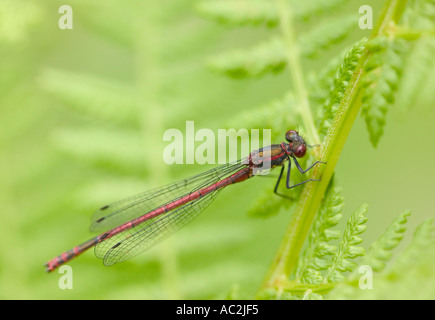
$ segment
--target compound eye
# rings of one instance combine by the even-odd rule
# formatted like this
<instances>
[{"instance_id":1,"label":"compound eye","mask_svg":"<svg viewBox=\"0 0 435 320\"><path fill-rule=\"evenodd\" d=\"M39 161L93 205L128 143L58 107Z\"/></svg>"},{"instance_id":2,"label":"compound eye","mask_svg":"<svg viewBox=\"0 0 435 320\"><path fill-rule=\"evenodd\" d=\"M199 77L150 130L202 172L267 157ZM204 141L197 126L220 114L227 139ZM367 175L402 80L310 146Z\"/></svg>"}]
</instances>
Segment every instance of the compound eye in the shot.
<instances>
[{"instance_id":1,"label":"compound eye","mask_svg":"<svg viewBox=\"0 0 435 320\"><path fill-rule=\"evenodd\" d=\"M298 146L295 152L295 156L299 158L302 158L306 153L306 147L305 145L301 145L299 146Z\"/></svg>"}]
</instances>

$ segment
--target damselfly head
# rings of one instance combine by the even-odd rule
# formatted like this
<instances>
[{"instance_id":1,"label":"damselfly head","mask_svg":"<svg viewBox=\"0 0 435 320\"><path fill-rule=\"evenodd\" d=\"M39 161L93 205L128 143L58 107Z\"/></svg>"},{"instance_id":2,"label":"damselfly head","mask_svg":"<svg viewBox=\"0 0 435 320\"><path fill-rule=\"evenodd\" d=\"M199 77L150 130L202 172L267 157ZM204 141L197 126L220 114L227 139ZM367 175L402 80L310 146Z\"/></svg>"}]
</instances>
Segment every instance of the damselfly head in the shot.
<instances>
[{"instance_id":1,"label":"damselfly head","mask_svg":"<svg viewBox=\"0 0 435 320\"><path fill-rule=\"evenodd\" d=\"M304 140L299 134L296 130L289 130L288 132L287 130L285 137L289 144L291 150L296 157L301 158L305 155L306 151L306 144Z\"/></svg>"}]
</instances>

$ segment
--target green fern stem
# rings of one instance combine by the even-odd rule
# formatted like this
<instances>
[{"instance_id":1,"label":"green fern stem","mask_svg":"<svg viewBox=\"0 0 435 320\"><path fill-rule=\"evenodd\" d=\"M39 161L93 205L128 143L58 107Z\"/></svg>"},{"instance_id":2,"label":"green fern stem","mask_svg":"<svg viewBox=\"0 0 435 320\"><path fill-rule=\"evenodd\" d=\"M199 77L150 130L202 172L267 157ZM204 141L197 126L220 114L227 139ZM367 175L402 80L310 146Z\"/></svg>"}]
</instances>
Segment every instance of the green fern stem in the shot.
<instances>
[{"instance_id":1,"label":"green fern stem","mask_svg":"<svg viewBox=\"0 0 435 320\"><path fill-rule=\"evenodd\" d=\"M321 157L328 164L316 166L313 170L313 178L322 180L317 183L309 183L305 185L293 215L275 258L263 283L259 293L261 296L261 291L268 288L277 288L284 291L289 279L297 264L300 252L311 227L315 215L319 208L340 155L354 122L359 112L361 105L358 95L364 68L371 54L370 50L365 50L360 60L338 109L331 126L324 140ZM371 37L373 38L384 35L388 30L388 26L397 23L402 15L406 0L388 0Z\"/></svg>"},{"instance_id":2,"label":"green fern stem","mask_svg":"<svg viewBox=\"0 0 435 320\"><path fill-rule=\"evenodd\" d=\"M299 114L305 129L313 144L320 144L320 139L313 117L312 112L309 105L308 94L305 84L300 57L299 46L296 41L293 26L292 12L290 10L288 3L284 0L277 0L277 6L279 14L279 19L284 41L286 47L288 66L292 79L296 101L299 108Z\"/></svg>"}]
</instances>

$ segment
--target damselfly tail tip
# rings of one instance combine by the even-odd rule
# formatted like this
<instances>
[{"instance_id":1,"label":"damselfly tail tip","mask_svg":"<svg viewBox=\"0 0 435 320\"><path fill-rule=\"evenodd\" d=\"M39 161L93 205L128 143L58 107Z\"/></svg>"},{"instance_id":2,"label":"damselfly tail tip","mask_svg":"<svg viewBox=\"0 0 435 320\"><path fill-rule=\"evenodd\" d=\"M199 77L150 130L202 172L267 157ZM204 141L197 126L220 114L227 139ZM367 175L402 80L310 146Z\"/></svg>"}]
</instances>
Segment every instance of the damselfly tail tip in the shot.
<instances>
[{"instance_id":1,"label":"damselfly tail tip","mask_svg":"<svg viewBox=\"0 0 435 320\"><path fill-rule=\"evenodd\" d=\"M45 263L44 262L45 272L50 273L57 268L57 265L52 263L52 261L49 261Z\"/></svg>"},{"instance_id":2,"label":"damselfly tail tip","mask_svg":"<svg viewBox=\"0 0 435 320\"><path fill-rule=\"evenodd\" d=\"M50 273L53 269L49 267L48 263L45 263L44 266L45 268L46 266L45 271L45 272Z\"/></svg>"}]
</instances>

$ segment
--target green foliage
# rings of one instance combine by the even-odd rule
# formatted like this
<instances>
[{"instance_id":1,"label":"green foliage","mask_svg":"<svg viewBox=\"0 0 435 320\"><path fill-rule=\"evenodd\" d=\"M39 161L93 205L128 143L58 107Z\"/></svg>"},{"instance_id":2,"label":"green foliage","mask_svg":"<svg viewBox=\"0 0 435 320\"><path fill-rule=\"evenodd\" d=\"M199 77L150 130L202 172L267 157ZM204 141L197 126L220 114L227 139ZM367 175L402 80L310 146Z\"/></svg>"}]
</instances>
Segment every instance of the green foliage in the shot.
<instances>
[{"instance_id":1,"label":"green foliage","mask_svg":"<svg viewBox=\"0 0 435 320\"><path fill-rule=\"evenodd\" d=\"M296 19L301 20L308 20L314 17L318 18L322 16L335 14L339 11L341 6L347 1L343 0L336 0L326 1L316 0L312 0L308 2L303 2L295 0L292 0L291 5L294 9L294 14Z\"/></svg>"},{"instance_id":2,"label":"green foliage","mask_svg":"<svg viewBox=\"0 0 435 320\"><path fill-rule=\"evenodd\" d=\"M205 0L198 3L197 8L198 12L210 19L216 20L218 22L237 26L248 25L259 25L264 24L269 27L276 27L279 23L279 16L277 7L275 1L253 0ZM311 18L329 14L345 2L344 0L332 0L327 2L319 0L313 0L303 3L299 1L292 1L291 5L294 10L294 15L297 20L307 20Z\"/></svg>"},{"instance_id":3,"label":"green foliage","mask_svg":"<svg viewBox=\"0 0 435 320\"><path fill-rule=\"evenodd\" d=\"M325 282L335 282L342 281L344 277L343 272L351 272L356 267L356 263L352 261L354 259L365 254L364 247L358 246L363 240L359 237L366 229L367 218L365 215L367 211L367 205L363 204L350 218L347 223L344 233L337 252L333 257L331 266L327 270L325 278Z\"/></svg>"},{"instance_id":4,"label":"green foliage","mask_svg":"<svg viewBox=\"0 0 435 320\"><path fill-rule=\"evenodd\" d=\"M358 65L359 60L364 50L367 40L364 38L354 44L350 50L345 55L342 63L338 69L332 82L329 86L329 90L328 95L324 97L323 105L319 108L318 123L319 133L323 136L326 134L339 107L340 103L348 88L351 79Z\"/></svg>"},{"instance_id":5,"label":"green foliage","mask_svg":"<svg viewBox=\"0 0 435 320\"><path fill-rule=\"evenodd\" d=\"M325 286L339 284L353 281L359 263L365 263L371 266L376 272L380 272L391 258L391 251L399 244L405 230L403 226L409 213L405 213L398 217L382 236L372 244L367 253L361 243L367 220L367 204L362 205L349 219L337 247L332 242L340 237L340 231L335 229L340 220L343 201L339 189L329 187L307 239L305 249L301 255L293 281L277 292L270 289L260 292L259 297L264 298L292 299L297 298L308 299L324 297L319 292L328 292L331 288L324 290ZM318 109L316 116L317 131L323 139L330 131L339 111L344 108L351 91L355 91L355 80L362 79L360 86L361 95L362 114L365 119L372 143L375 147L383 133L388 108L395 103L395 98L402 76L404 61L404 53L409 46L404 40L386 33L368 40L364 38L354 43L341 62L334 58L313 80L309 98ZM267 17L259 17L259 10L254 10L259 22L274 21L268 26L275 26L275 19L280 20L282 36L275 36L259 45L246 49L238 49L229 53L224 53L212 59L210 65L212 69L225 75L236 78L261 77L271 72L278 73L288 69L292 77L295 92L290 92L287 96L294 97L294 103L303 105L308 97L304 92L305 81L298 70L301 59L314 56L321 50L328 49L330 44L338 45L340 39L346 37L346 22L352 24L352 17L333 20L328 24L320 24L309 31L295 36L291 23L283 23L282 19L290 19L301 20L297 10L286 12L284 1L276 1L280 12L278 17L272 13L272 8L268 6ZM268 216L280 209L276 202L265 195L258 205L258 216ZM293 108L302 117L306 130L310 132L310 110L305 106ZM233 21L233 25L247 24L253 21L239 14L239 21L229 14L228 19L223 19L224 14L220 11L220 20ZM299 283L310 287L301 295ZM284 102L273 106L285 106ZM267 122L267 110L264 115Z\"/></svg>"},{"instance_id":6,"label":"green foliage","mask_svg":"<svg viewBox=\"0 0 435 320\"><path fill-rule=\"evenodd\" d=\"M261 76L268 73L278 73L282 71L287 64L286 50L284 40L280 37L274 37L266 41L248 49L240 49L223 53L209 60L208 66L213 70L234 78L255 77ZM314 57L323 51L345 39L355 24L356 20L354 15L348 15L335 20L322 24L311 29L298 37L302 56Z\"/></svg>"},{"instance_id":7,"label":"green foliage","mask_svg":"<svg viewBox=\"0 0 435 320\"><path fill-rule=\"evenodd\" d=\"M416 228L414 232L412 241L407 248L403 251L390 271L392 275L393 274L399 276L401 272L427 260L427 255L429 252L429 257L432 255L431 252L435 243L435 225L432 217L421 224Z\"/></svg>"},{"instance_id":8,"label":"green foliage","mask_svg":"<svg viewBox=\"0 0 435 320\"><path fill-rule=\"evenodd\" d=\"M335 228L342 216L343 198L339 189L330 186L324 202L313 224L306 247L298 264L298 268L293 281L288 282L284 287L285 295L270 290L263 292L265 299L322 299L326 297L330 299L340 299L367 298L360 286L361 276L359 267L369 267L374 273L374 280L375 286L382 286L376 294L380 298L384 298L383 294L388 294L388 285L392 286L395 281L403 280L403 273L408 269L423 267L423 260L426 264L425 256L434 260L433 247L435 240L433 219L429 219L415 229L413 241L387 270L385 270L388 262L392 259L394 250L403 239L406 229L405 225L411 213L407 211L398 216L377 239L372 243L367 251L361 246L362 236L366 229L368 205L364 204L352 214L348 220L338 247L331 245L331 241L340 237L340 231Z\"/></svg>"},{"instance_id":9,"label":"green foliage","mask_svg":"<svg viewBox=\"0 0 435 320\"><path fill-rule=\"evenodd\" d=\"M397 246L403 238L406 230L405 226L408 217L411 213L408 211L398 216L380 237L370 247L363 261L363 264L370 265L374 271L382 271L385 267L387 262L391 259L392 255L392 250L397 247Z\"/></svg>"},{"instance_id":10,"label":"green foliage","mask_svg":"<svg viewBox=\"0 0 435 320\"><path fill-rule=\"evenodd\" d=\"M354 14L339 16L320 25L311 29L300 37L300 41L301 53L306 56L312 58L317 56L323 51L335 46L345 39L353 29L357 21L357 20Z\"/></svg>"},{"instance_id":11,"label":"green foliage","mask_svg":"<svg viewBox=\"0 0 435 320\"><path fill-rule=\"evenodd\" d=\"M246 123L247 127L265 129L272 128L271 137L272 141L279 141L282 137L282 132L272 129L274 128L297 127L297 121L294 117L286 116L285 115L295 110L295 98L291 91L283 96L283 97L270 102L262 106L255 107L255 113L251 110L243 111L235 115L235 116L228 120L227 127L233 128L237 127L238 123Z\"/></svg>"},{"instance_id":12,"label":"green foliage","mask_svg":"<svg viewBox=\"0 0 435 320\"><path fill-rule=\"evenodd\" d=\"M3 0L0 9L0 43L17 44L25 38L34 26L38 24L44 17L44 12L39 8L37 4L27 0L22 4L17 4L17 2L12 0Z\"/></svg>"},{"instance_id":13,"label":"green foliage","mask_svg":"<svg viewBox=\"0 0 435 320\"><path fill-rule=\"evenodd\" d=\"M422 36L419 39L415 40L411 47L403 68L403 75L401 78L399 88L397 101L399 105L404 111L408 111L420 104L424 103L425 95L420 95L420 89L429 81L435 67L433 56L433 52L435 51L435 41L434 37Z\"/></svg>"},{"instance_id":14,"label":"green foliage","mask_svg":"<svg viewBox=\"0 0 435 320\"><path fill-rule=\"evenodd\" d=\"M226 23L234 25L255 25L264 24L271 28L278 24L278 15L273 2L269 1L255 0L256 1L248 0L237 0L235 1L200 1L197 7L198 12L205 16L216 20L222 23Z\"/></svg>"},{"instance_id":15,"label":"green foliage","mask_svg":"<svg viewBox=\"0 0 435 320\"><path fill-rule=\"evenodd\" d=\"M354 273L354 275L347 281L342 282L326 295L328 299L425 299L434 295L433 285L430 280L432 276L433 263L435 263L435 256L433 248L435 241L435 226L432 219L428 219L415 229L412 241L398 257L394 263L389 265L389 268L384 268L385 259L381 261L381 268L374 270L372 282L374 288L363 290L359 287L358 274ZM410 212L406 212L393 222L383 235L371 246L376 248L381 244L388 253L382 256L387 259L391 258L390 248L396 246L401 237L404 222ZM380 265L378 260L375 265ZM371 259L365 261L374 261Z\"/></svg>"},{"instance_id":16,"label":"green foliage","mask_svg":"<svg viewBox=\"0 0 435 320\"><path fill-rule=\"evenodd\" d=\"M362 86L364 91L361 99L362 103L362 115L364 116L371 141L375 148L378 144L379 140L383 133L386 120L386 116L389 106L393 104L395 100L395 93L397 89L401 75L403 66L403 61L401 57L402 48L403 44L398 40L391 40L386 38L378 38L369 44L369 49L371 52L371 56L368 61L365 68L365 73Z\"/></svg>"},{"instance_id":17,"label":"green foliage","mask_svg":"<svg viewBox=\"0 0 435 320\"><path fill-rule=\"evenodd\" d=\"M367 219L366 215L367 209L367 205L363 205L356 211L351 216L347 222L343 235L338 247L331 245L334 240L340 238L341 234L340 230L332 228L337 226L342 216L341 212L344 204L344 200L339 189L330 187L323 204L314 222L307 242L307 246L304 251L295 276L295 281L310 284L311 291L321 287L328 283L343 281L347 273L353 271L356 266L355 259L365 254L364 248L358 245L363 241L359 236L365 231Z\"/></svg>"},{"instance_id":18,"label":"green foliage","mask_svg":"<svg viewBox=\"0 0 435 320\"><path fill-rule=\"evenodd\" d=\"M396 37L394 30L388 30L386 34L371 40L369 44L371 55L365 67L365 73L363 82L362 107L362 114L365 119L371 142L375 148L378 144L380 139L383 134L388 110L395 103L396 95L399 95L399 105L408 108L418 100L418 88L424 84L430 72L433 68L433 61L430 57L434 47L433 37L430 33L435 25L434 21L435 3L431 0L413 0L406 6L401 24L393 27L398 29ZM415 44L405 43L405 38L417 39ZM410 45L413 47L407 57L405 53Z\"/></svg>"},{"instance_id":19,"label":"green foliage","mask_svg":"<svg viewBox=\"0 0 435 320\"><path fill-rule=\"evenodd\" d=\"M233 78L261 78L268 74L278 74L288 70L292 78L292 89L282 100L251 110L242 117L235 117L233 124L243 118L244 122L261 126L261 121L272 124L269 114L291 109L300 116L305 131L312 133L316 131L322 139L329 134L338 115L346 106L352 93L360 90L362 115L365 119L372 144L376 146L384 131L387 109L395 103L395 98L402 76L405 52L409 46L403 39L386 34L373 37L369 41L365 38L355 42L341 59L333 58L320 72L307 74L314 74L308 83L301 71L301 59L312 59L331 47L335 49L345 39L355 22L353 15L336 16L326 22L322 21L313 27L303 28L303 23L297 27L304 32L295 33L293 21L302 22L304 17L312 16L321 3L313 0L310 14L302 15L297 4L289 9L284 1L276 1L276 10L270 2L252 2L252 8L244 1L202 2L201 10L204 15L235 27L250 25L280 26L282 35L274 35L257 45L227 51L209 60L209 67L214 71ZM359 263L369 264L375 272L380 272L391 258L392 252L403 237L407 213L400 215L381 237L371 245L367 253L362 244L362 235L366 229L368 205L364 204L351 215L346 224L340 242L335 245L341 234L337 226L342 216L343 200L340 189L330 185L312 226L292 280L278 290L267 288L260 292L258 297L266 299L320 299L335 286L353 282ZM263 195L250 212L252 215L266 217L278 212L283 205L280 201L274 200L268 195ZM306 81L310 87L310 93L305 93ZM363 80L355 89L355 81ZM302 290L301 284L308 286ZM318 113L312 113L315 107Z\"/></svg>"},{"instance_id":20,"label":"green foliage","mask_svg":"<svg viewBox=\"0 0 435 320\"><path fill-rule=\"evenodd\" d=\"M290 73L297 77L294 62L288 60L286 40L289 36L285 25L266 40L249 48L240 48L226 51L209 59L207 64L212 70L232 78L248 78L252 77L261 78L270 73L277 74L281 73L287 68ZM281 134L297 123L300 130L309 134L313 144L318 142L312 134L314 126L314 121L305 116L311 112L302 100L309 98L302 97L299 92L295 95L292 89L281 99L262 106L254 107L231 120L230 124L235 126L240 123L260 128L264 127L273 128L272 140L282 139ZM201 1L198 6L198 11L206 17L234 27L258 25L276 26L281 18L280 2L258 1L251 2L243 1ZM300 30L304 31L297 34L296 44L299 48L301 58L314 58L326 50L334 49L344 41L356 23L356 14L351 14L340 15L335 19L328 19L306 28L301 25ZM334 9L339 13L337 9L342 1L333 1L326 3L319 1L312 1L309 6L294 2L294 8L289 9L295 20L307 22L311 16L325 14ZM249 213L254 216L267 216L277 212L282 205L282 201L275 201L271 195L264 195L258 199ZM345 61L342 72L347 74L342 76L341 84L345 84L346 80L350 77L364 45L364 40L357 43ZM326 108L329 113L322 116L325 127L329 125L328 121L333 117L333 106ZM295 183L302 181L297 172L291 176L296 177ZM289 110L294 110L289 116L281 117L276 115L289 113ZM292 194L292 198L297 198L299 192L295 190ZM302 127L299 120L298 113L302 119ZM304 87L304 79L299 79ZM337 96L343 93L337 91ZM316 161L312 157L309 161Z\"/></svg>"},{"instance_id":21,"label":"green foliage","mask_svg":"<svg viewBox=\"0 0 435 320\"><path fill-rule=\"evenodd\" d=\"M278 38L274 38L267 41L247 50L238 50L222 54L210 60L209 65L211 69L235 78L259 76L269 72L277 72L282 71L286 64L285 49L282 41Z\"/></svg>"},{"instance_id":22,"label":"green foliage","mask_svg":"<svg viewBox=\"0 0 435 320\"><path fill-rule=\"evenodd\" d=\"M162 6L145 2L94 1L76 0L73 5L75 17L74 31L58 31L55 16L59 3L54 0L39 3L5 0L0 3L0 59L1 151L4 156L0 160L3 242L15 244L2 249L0 298L107 299L211 299L215 298L236 299L252 298L281 233L290 218L288 229L297 231L292 239L299 247L283 242L280 266L272 265L273 280L260 288L259 299L333 299L409 297L411 291L424 298L435 296L432 286L435 242L433 220L428 220L416 228L410 244L400 253L400 244L406 241L405 227L410 212L402 213L374 242L364 231L374 225L384 225L380 216L370 216L365 203L353 213L345 211L343 193L355 191L348 199L362 201L358 188L343 190L329 181L354 119L347 116L346 110L357 110L360 103L373 146L377 145L386 128L387 114L398 104L406 111L421 103L431 104L434 96L421 94L421 87L433 79L433 41L434 0L409 0L401 20L381 16L385 29L357 30L357 11L345 0L272 1L264 0L220 0L198 1L195 7L204 20L192 13L192 1L172 0ZM303 175L293 166L291 175L293 184L312 177L321 180L289 191L281 184L278 190L291 199L278 197L271 192L277 180L257 177L223 195L211 205L205 217L153 251L112 269L104 269L90 251L71 264L74 269L74 290L67 292L58 288L56 275L43 275L42 262L89 237L86 226L93 210L104 203L196 173L204 168L162 165L160 151L162 133L168 128L183 128L185 121L194 119L200 127L272 128L272 144L281 142L285 131L297 128L312 147L300 162L303 168L320 159L328 162ZM358 266L370 265L374 272L374 290L360 290ZM354 174L355 168L343 162L344 174ZM284 273L279 268L291 258L295 261ZM245 214L268 219L247 219ZM210 74L201 61L215 72ZM374 186L383 194L390 191Z\"/></svg>"},{"instance_id":23,"label":"green foliage","mask_svg":"<svg viewBox=\"0 0 435 320\"><path fill-rule=\"evenodd\" d=\"M415 28L423 30L429 30L434 27L435 15L435 2L432 0L410 0L406 8L403 19L403 24L411 28Z\"/></svg>"},{"instance_id":24,"label":"green foliage","mask_svg":"<svg viewBox=\"0 0 435 320\"><path fill-rule=\"evenodd\" d=\"M63 103L75 111L88 117L93 117L102 121L117 124L134 124L136 120L135 115L135 110L134 91L126 85L106 78L99 77L85 73L80 74L63 70L48 69L43 71L39 78L39 83L41 87Z\"/></svg>"},{"instance_id":25,"label":"green foliage","mask_svg":"<svg viewBox=\"0 0 435 320\"><path fill-rule=\"evenodd\" d=\"M265 193L259 196L251 207L247 213L250 216L258 218L267 218L279 213L280 209L283 208L288 209L292 203L296 199L294 198L290 199L278 196L271 192L269 193Z\"/></svg>"},{"instance_id":26,"label":"green foliage","mask_svg":"<svg viewBox=\"0 0 435 320\"><path fill-rule=\"evenodd\" d=\"M314 223L307 241L307 247L301 256L301 260L298 264L298 269L296 273L296 278L301 280L304 283L315 284L319 284L323 282L324 278L321 272L327 269L331 264L331 260L326 257L329 255L334 255L338 251L336 247L329 244L333 239L338 239L341 234L340 230L334 229L337 225L342 217L342 209L344 205L344 199L341 195L341 189L330 187L328 192L325 197L324 203Z\"/></svg>"}]
</instances>

